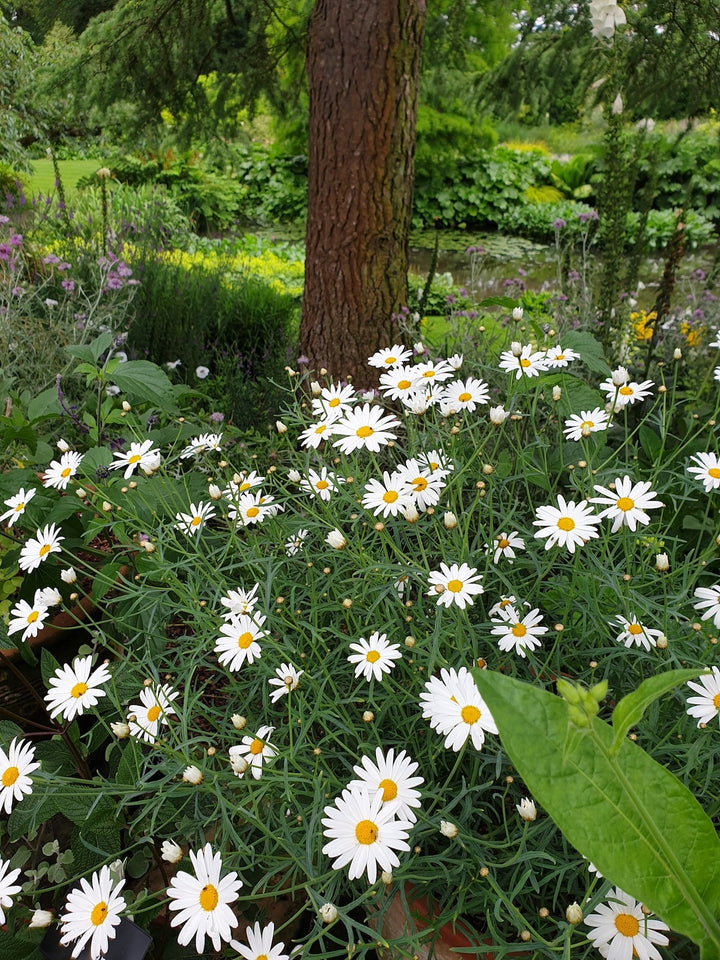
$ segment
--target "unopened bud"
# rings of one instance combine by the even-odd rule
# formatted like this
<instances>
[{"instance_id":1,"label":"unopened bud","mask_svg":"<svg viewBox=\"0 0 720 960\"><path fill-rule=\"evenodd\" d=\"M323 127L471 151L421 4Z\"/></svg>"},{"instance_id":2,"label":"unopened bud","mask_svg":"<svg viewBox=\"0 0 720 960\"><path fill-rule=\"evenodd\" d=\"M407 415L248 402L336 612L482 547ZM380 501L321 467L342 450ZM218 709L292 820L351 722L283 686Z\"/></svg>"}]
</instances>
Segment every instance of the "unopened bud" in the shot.
<instances>
[{"instance_id":1,"label":"unopened bud","mask_svg":"<svg viewBox=\"0 0 720 960\"><path fill-rule=\"evenodd\" d=\"M515 806L521 818L526 821L534 821L537 817L537 811L535 803L532 799L523 797L519 805Z\"/></svg>"},{"instance_id":2,"label":"unopened bud","mask_svg":"<svg viewBox=\"0 0 720 960\"><path fill-rule=\"evenodd\" d=\"M566 921L572 925L576 925L582 922L583 918L583 911L577 902L573 902L566 908Z\"/></svg>"},{"instance_id":3,"label":"unopened bud","mask_svg":"<svg viewBox=\"0 0 720 960\"><path fill-rule=\"evenodd\" d=\"M182 779L186 782L195 785L199 785L203 780L203 775L201 770L197 766L189 765L184 770Z\"/></svg>"},{"instance_id":4,"label":"unopened bud","mask_svg":"<svg viewBox=\"0 0 720 960\"><path fill-rule=\"evenodd\" d=\"M440 831L442 835L449 839L454 839L458 833L458 829L457 825L449 821L441 820L440 823Z\"/></svg>"},{"instance_id":5,"label":"unopened bud","mask_svg":"<svg viewBox=\"0 0 720 960\"><path fill-rule=\"evenodd\" d=\"M669 570L669 559L667 553L661 553L656 555L656 560L655 565L657 570L661 572L665 572Z\"/></svg>"},{"instance_id":6,"label":"unopened bud","mask_svg":"<svg viewBox=\"0 0 720 960\"><path fill-rule=\"evenodd\" d=\"M208 493L211 499L215 501L220 500L222 496L222 492L218 485L214 484L210 484L208 489Z\"/></svg>"},{"instance_id":7,"label":"unopened bud","mask_svg":"<svg viewBox=\"0 0 720 960\"><path fill-rule=\"evenodd\" d=\"M512 319L517 322L521 321L523 318L524 311L522 307L515 307L512 311Z\"/></svg>"},{"instance_id":8,"label":"unopened bud","mask_svg":"<svg viewBox=\"0 0 720 960\"><path fill-rule=\"evenodd\" d=\"M275 424L277 432L281 435L287 433L287 426L280 420L276 420L276 424Z\"/></svg>"},{"instance_id":9,"label":"unopened bud","mask_svg":"<svg viewBox=\"0 0 720 960\"><path fill-rule=\"evenodd\" d=\"M444 513L443 522L446 529L451 530L456 528L458 524L458 520L455 514L451 510Z\"/></svg>"},{"instance_id":10,"label":"unopened bud","mask_svg":"<svg viewBox=\"0 0 720 960\"><path fill-rule=\"evenodd\" d=\"M318 915L323 923L329 924L334 922L338 916L338 911L334 904L330 903L325 903L319 908Z\"/></svg>"},{"instance_id":11,"label":"unopened bud","mask_svg":"<svg viewBox=\"0 0 720 960\"><path fill-rule=\"evenodd\" d=\"M562 394L562 390L559 385L555 385L552 390L552 397L553 401L558 402L561 398Z\"/></svg>"},{"instance_id":12,"label":"unopened bud","mask_svg":"<svg viewBox=\"0 0 720 960\"><path fill-rule=\"evenodd\" d=\"M130 733L130 728L128 724L124 722L111 722L110 726L113 733L118 739L125 739L129 737Z\"/></svg>"},{"instance_id":13,"label":"unopened bud","mask_svg":"<svg viewBox=\"0 0 720 960\"><path fill-rule=\"evenodd\" d=\"M313 397L320 397L322 390L322 388L319 382L315 380L313 380L310 385L311 390Z\"/></svg>"},{"instance_id":14,"label":"unopened bud","mask_svg":"<svg viewBox=\"0 0 720 960\"><path fill-rule=\"evenodd\" d=\"M245 727L247 722L246 717L236 714L234 714L231 719L231 721L235 729L241 730Z\"/></svg>"}]
</instances>

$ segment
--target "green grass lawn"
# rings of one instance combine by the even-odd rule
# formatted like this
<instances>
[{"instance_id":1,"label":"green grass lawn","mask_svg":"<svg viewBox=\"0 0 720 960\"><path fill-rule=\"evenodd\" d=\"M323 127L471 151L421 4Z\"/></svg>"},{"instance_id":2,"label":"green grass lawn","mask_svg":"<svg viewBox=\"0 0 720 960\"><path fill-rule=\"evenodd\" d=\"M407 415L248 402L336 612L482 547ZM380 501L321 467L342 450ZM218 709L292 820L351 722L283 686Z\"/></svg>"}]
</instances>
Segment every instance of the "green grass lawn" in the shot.
<instances>
[{"instance_id":1,"label":"green grass lawn","mask_svg":"<svg viewBox=\"0 0 720 960\"><path fill-rule=\"evenodd\" d=\"M94 174L103 164L95 159L81 160L59 160L58 164L66 194L72 195L80 178ZM32 162L33 171L29 179L29 193L33 195L40 193L47 195L55 189L55 174L52 163L49 159L39 159Z\"/></svg>"}]
</instances>

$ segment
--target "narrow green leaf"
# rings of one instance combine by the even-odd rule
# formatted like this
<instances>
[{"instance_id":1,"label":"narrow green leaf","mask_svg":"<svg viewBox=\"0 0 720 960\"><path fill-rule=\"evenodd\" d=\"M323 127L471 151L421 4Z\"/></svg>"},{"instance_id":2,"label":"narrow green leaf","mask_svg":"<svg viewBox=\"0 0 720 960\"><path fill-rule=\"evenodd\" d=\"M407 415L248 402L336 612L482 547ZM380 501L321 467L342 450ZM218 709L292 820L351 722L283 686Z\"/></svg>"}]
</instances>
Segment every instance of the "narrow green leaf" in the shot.
<instances>
[{"instance_id":1,"label":"narrow green leaf","mask_svg":"<svg viewBox=\"0 0 720 960\"><path fill-rule=\"evenodd\" d=\"M708 671L701 671L694 669L668 671L651 677L642 682L636 690L624 697L617 703L612 716L612 724L615 731L615 736L612 746L612 752L616 754L628 731L639 722L648 706L655 700L676 686L693 679Z\"/></svg>"},{"instance_id":2,"label":"narrow green leaf","mask_svg":"<svg viewBox=\"0 0 720 960\"><path fill-rule=\"evenodd\" d=\"M607 878L658 914L674 930L691 938L708 956L720 956L720 841L709 817L683 784L633 742L624 739L617 756L612 756L613 729L596 717L585 731L569 723L568 706L563 700L536 687L490 671L477 671L473 672L480 691L497 724L504 747L536 801L548 812L571 844L592 861Z\"/></svg>"}]
</instances>

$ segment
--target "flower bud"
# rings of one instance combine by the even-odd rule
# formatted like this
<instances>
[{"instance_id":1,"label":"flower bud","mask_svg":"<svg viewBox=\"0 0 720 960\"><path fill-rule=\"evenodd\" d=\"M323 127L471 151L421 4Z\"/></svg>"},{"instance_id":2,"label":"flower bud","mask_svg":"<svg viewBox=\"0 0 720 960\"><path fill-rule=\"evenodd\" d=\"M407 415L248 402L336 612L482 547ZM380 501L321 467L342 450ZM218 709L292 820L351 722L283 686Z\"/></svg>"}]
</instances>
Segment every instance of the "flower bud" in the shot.
<instances>
[{"instance_id":1,"label":"flower bud","mask_svg":"<svg viewBox=\"0 0 720 960\"><path fill-rule=\"evenodd\" d=\"M40 909L36 909L33 914L29 926L30 929L42 929L47 927L54 921L54 915L52 911Z\"/></svg>"},{"instance_id":2,"label":"flower bud","mask_svg":"<svg viewBox=\"0 0 720 960\"><path fill-rule=\"evenodd\" d=\"M246 725L247 721L245 717L237 714L234 714L231 719L232 723L235 728L239 730L243 729Z\"/></svg>"},{"instance_id":3,"label":"flower bud","mask_svg":"<svg viewBox=\"0 0 720 960\"><path fill-rule=\"evenodd\" d=\"M404 509L403 514L406 521L413 524L417 522L419 518L419 514L414 504L411 503Z\"/></svg>"},{"instance_id":4,"label":"flower bud","mask_svg":"<svg viewBox=\"0 0 720 960\"><path fill-rule=\"evenodd\" d=\"M61 437L56 444L57 449L62 453L67 453L70 449L70 445Z\"/></svg>"},{"instance_id":5,"label":"flower bud","mask_svg":"<svg viewBox=\"0 0 720 960\"><path fill-rule=\"evenodd\" d=\"M213 501L217 501L221 499L222 495L222 491L217 484L211 483L208 488L208 493L210 497Z\"/></svg>"},{"instance_id":6,"label":"flower bud","mask_svg":"<svg viewBox=\"0 0 720 960\"><path fill-rule=\"evenodd\" d=\"M322 388L319 382L315 380L313 380L310 385L310 387L313 397L318 398L322 392Z\"/></svg>"},{"instance_id":7,"label":"flower bud","mask_svg":"<svg viewBox=\"0 0 720 960\"><path fill-rule=\"evenodd\" d=\"M161 847L161 859L169 863L174 864L180 861L183 856L183 849L174 840L164 840Z\"/></svg>"},{"instance_id":8,"label":"flower bud","mask_svg":"<svg viewBox=\"0 0 720 960\"><path fill-rule=\"evenodd\" d=\"M522 352L522 344L517 341L511 341L511 351L513 356L517 358L521 356Z\"/></svg>"},{"instance_id":9,"label":"flower bud","mask_svg":"<svg viewBox=\"0 0 720 960\"><path fill-rule=\"evenodd\" d=\"M612 382L614 386L619 388L629 381L629 375L627 369L621 366L619 366L616 370L612 371Z\"/></svg>"},{"instance_id":10,"label":"flower bud","mask_svg":"<svg viewBox=\"0 0 720 960\"><path fill-rule=\"evenodd\" d=\"M122 407L123 411L128 412L132 409L131 405L128 401L124 400L122 403Z\"/></svg>"},{"instance_id":11,"label":"flower bud","mask_svg":"<svg viewBox=\"0 0 720 960\"><path fill-rule=\"evenodd\" d=\"M334 529L326 536L325 541L328 545L338 550L344 549L347 545L347 541L343 535L338 529Z\"/></svg>"},{"instance_id":12,"label":"flower bud","mask_svg":"<svg viewBox=\"0 0 720 960\"><path fill-rule=\"evenodd\" d=\"M443 836L449 839L454 839L458 834L458 829L457 825L449 821L441 820L440 823L440 831Z\"/></svg>"},{"instance_id":13,"label":"flower bud","mask_svg":"<svg viewBox=\"0 0 720 960\"><path fill-rule=\"evenodd\" d=\"M276 420L276 424L275 424L278 434L282 435L287 432L287 426L280 420Z\"/></svg>"},{"instance_id":14,"label":"flower bud","mask_svg":"<svg viewBox=\"0 0 720 960\"><path fill-rule=\"evenodd\" d=\"M443 522L446 529L451 530L456 528L458 524L458 520L455 514L451 511L446 511L444 514Z\"/></svg>"},{"instance_id":15,"label":"flower bud","mask_svg":"<svg viewBox=\"0 0 720 960\"><path fill-rule=\"evenodd\" d=\"M682 352L680 348L675 348L674 352L673 353L673 359L676 360L680 360L682 357Z\"/></svg>"},{"instance_id":16,"label":"flower bud","mask_svg":"<svg viewBox=\"0 0 720 960\"><path fill-rule=\"evenodd\" d=\"M661 553L656 555L656 560L655 565L657 570L661 572L665 572L669 570L669 559L667 553Z\"/></svg>"},{"instance_id":17,"label":"flower bud","mask_svg":"<svg viewBox=\"0 0 720 960\"><path fill-rule=\"evenodd\" d=\"M69 567L69 568L62 570L60 574L62 581L67 584L74 584L77 580L77 575L73 567Z\"/></svg>"},{"instance_id":18,"label":"flower bud","mask_svg":"<svg viewBox=\"0 0 720 960\"><path fill-rule=\"evenodd\" d=\"M612 105L612 115L618 115L622 114L623 110L623 101L620 93L618 93Z\"/></svg>"},{"instance_id":19,"label":"flower bud","mask_svg":"<svg viewBox=\"0 0 720 960\"><path fill-rule=\"evenodd\" d=\"M573 902L566 908L566 921L572 925L576 925L582 922L583 918L583 911L577 902Z\"/></svg>"},{"instance_id":20,"label":"flower bud","mask_svg":"<svg viewBox=\"0 0 720 960\"><path fill-rule=\"evenodd\" d=\"M533 822L537 817L537 811L536 806L533 800L529 798L523 797L519 805L515 806L521 818L526 821Z\"/></svg>"},{"instance_id":21,"label":"flower bud","mask_svg":"<svg viewBox=\"0 0 720 960\"><path fill-rule=\"evenodd\" d=\"M318 915L322 922L329 924L334 922L338 916L338 911L334 904L330 903L325 903L319 908Z\"/></svg>"},{"instance_id":22,"label":"flower bud","mask_svg":"<svg viewBox=\"0 0 720 960\"><path fill-rule=\"evenodd\" d=\"M369 723L374 720L374 713L368 710L363 712L362 718L364 722Z\"/></svg>"},{"instance_id":23,"label":"flower bud","mask_svg":"<svg viewBox=\"0 0 720 960\"><path fill-rule=\"evenodd\" d=\"M505 421L508 415L508 414L502 406L497 406L489 408L489 418L492 424L496 426L502 425Z\"/></svg>"},{"instance_id":24,"label":"flower bud","mask_svg":"<svg viewBox=\"0 0 720 960\"><path fill-rule=\"evenodd\" d=\"M561 398L562 394L562 388L558 385L554 385L552 391L552 398L554 402L558 402Z\"/></svg>"},{"instance_id":25,"label":"flower bud","mask_svg":"<svg viewBox=\"0 0 720 960\"><path fill-rule=\"evenodd\" d=\"M288 478L291 482L296 483L300 482L301 478L300 472L292 468L288 473Z\"/></svg>"},{"instance_id":26,"label":"flower bud","mask_svg":"<svg viewBox=\"0 0 720 960\"><path fill-rule=\"evenodd\" d=\"M130 728L128 724L124 722L111 722L110 726L113 733L118 739L125 739L129 737L130 733Z\"/></svg>"},{"instance_id":27,"label":"flower bud","mask_svg":"<svg viewBox=\"0 0 720 960\"><path fill-rule=\"evenodd\" d=\"M515 307L512 311L512 319L517 322L521 321L523 318L524 311L522 307Z\"/></svg>"},{"instance_id":28,"label":"flower bud","mask_svg":"<svg viewBox=\"0 0 720 960\"><path fill-rule=\"evenodd\" d=\"M201 770L195 765L189 765L184 770L182 779L186 782L195 785L199 785L203 780L203 775Z\"/></svg>"}]
</instances>

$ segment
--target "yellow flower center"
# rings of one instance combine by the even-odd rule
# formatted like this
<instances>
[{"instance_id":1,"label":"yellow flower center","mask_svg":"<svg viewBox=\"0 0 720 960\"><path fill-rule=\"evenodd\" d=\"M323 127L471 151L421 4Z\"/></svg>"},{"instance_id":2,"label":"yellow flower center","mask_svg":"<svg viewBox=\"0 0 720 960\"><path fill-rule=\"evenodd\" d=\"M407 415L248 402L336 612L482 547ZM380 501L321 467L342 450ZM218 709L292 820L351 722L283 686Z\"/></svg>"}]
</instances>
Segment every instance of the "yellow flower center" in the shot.
<instances>
[{"instance_id":1,"label":"yellow flower center","mask_svg":"<svg viewBox=\"0 0 720 960\"><path fill-rule=\"evenodd\" d=\"M61 478L66 478L71 475L72 471L70 467L66 467L61 473Z\"/></svg>"},{"instance_id":2,"label":"yellow flower center","mask_svg":"<svg viewBox=\"0 0 720 960\"><path fill-rule=\"evenodd\" d=\"M253 635L250 631L246 631L238 637L238 647L242 649L247 649L252 644L253 640Z\"/></svg>"},{"instance_id":3,"label":"yellow flower center","mask_svg":"<svg viewBox=\"0 0 720 960\"><path fill-rule=\"evenodd\" d=\"M641 625L636 623L628 624L627 632L635 636L640 635L643 631Z\"/></svg>"},{"instance_id":4,"label":"yellow flower center","mask_svg":"<svg viewBox=\"0 0 720 960\"><path fill-rule=\"evenodd\" d=\"M470 401L472 397L471 393L467 392L462 392L458 397L458 402L466 402Z\"/></svg>"},{"instance_id":5,"label":"yellow flower center","mask_svg":"<svg viewBox=\"0 0 720 960\"><path fill-rule=\"evenodd\" d=\"M382 499L387 503L391 503L395 502L398 498L398 493L393 490L387 490L383 495Z\"/></svg>"},{"instance_id":6,"label":"yellow flower center","mask_svg":"<svg viewBox=\"0 0 720 960\"><path fill-rule=\"evenodd\" d=\"M264 743L261 739L255 738L250 745L250 753L255 756L256 756L262 753L264 747Z\"/></svg>"},{"instance_id":7,"label":"yellow flower center","mask_svg":"<svg viewBox=\"0 0 720 960\"><path fill-rule=\"evenodd\" d=\"M28 615L26 622L29 624L35 623L38 619L39 615L38 611L34 610Z\"/></svg>"},{"instance_id":8,"label":"yellow flower center","mask_svg":"<svg viewBox=\"0 0 720 960\"><path fill-rule=\"evenodd\" d=\"M427 379L431 378L435 376L436 372L435 370L428 370L428 371L423 372L422 377Z\"/></svg>"},{"instance_id":9,"label":"yellow flower center","mask_svg":"<svg viewBox=\"0 0 720 960\"><path fill-rule=\"evenodd\" d=\"M70 694L73 698L78 699L84 695L88 691L88 686L83 682L78 682L71 688Z\"/></svg>"},{"instance_id":10,"label":"yellow flower center","mask_svg":"<svg viewBox=\"0 0 720 960\"><path fill-rule=\"evenodd\" d=\"M720 479L720 468L712 467L708 469L708 475L714 479Z\"/></svg>"},{"instance_id":11,"label":"yellow flower center","mask_svg":"<svg viewBox=\"0 0 720 960\"><path fill-rule=\"evenodd\" d=\"M720 710L720 692L713 697L713 704L716 709Z\"/></svg>"},{"instance_id":12,"label":"yellow flower center","mask_svg":"<svg viewBox=\"0 0 720 960\"><path fill-rule=\"evenodd\" d=\"M127 461L129 465L138 463L141 459L141 455L137 454L133 454L133 455L129 457Z\"/></svg>"},{"instance_id":13,"label":"yellow flower center","mask_svg":"<svg viewBox=\"0 0 720 960\"><path fill-rule=\"evenodd\" d=\"M13 785L20 775L19 770L16 766L10 766L4 771L0 780L3 787L8 787Z\"/></svg>"},{"instance_id":14,"label":"yellow flower center","mask_svg":"<svg viewBox=\"0 0 720 960\"><path fill-rule=\"evenodd\" d=\"M20 502L22 503L17 504L15 508L15 512L18 513L23 511L25 507L25 502Z\"/></svg>"},{"instance_id":15,"label":"yellow flower center","mask_svg":"<svg viewBox=\"0 0 720 960\"><path fill-rule=\"evenodd\" d=\"M527 358L521 358L519 362L522 367L525 368L531 366L531 361Z\"/></svg>"},{"instance_id":16,"label":"yellow flower center","mask_svg":"<svg viewBox=\"0 0 720 960\"><path fill-rule=\"evenodd\" d=\"M633 509L635 505L633 500L628 497L621 497L616 501L616 505L619 510L626 512Z\"/></svg>"},{"instance_id":17,"label":"yellow flower center","mask_svg":"<svg viewBox=\"0 0 720 960\"><path fill-rule=\"evenodd\" d=\"M498 548L503 549L507 548L510 544L508 539L504 538L500 538L497 542L497 544Z\"/></svg>"},{"instance_id":18,"label":"yellow flower center","mask_svg":"<svg viewBox=\"0 0 720 960\"><path fill-rule=\"evenodd\" d=\"M461 717L464 722L469 725L475 724L481 718L481 711L475 705L466 705L461 710Z\"/></svg>"},{"instance_id":19,"label":"yellow flower center","mask_svg":"<svg viewBox=\"0 0 720 960\"><path fill-rule=\"evenodd\" d=\"M584 428L587 428L592 429L594 426L594 422L590 420L586 420L581 423L581 431L583 427Z\"/></svg>"},{"instance_id":20,"label":"yellow flower center","mask_svg":"<svg viewBox=\"0 0 720 960\"><path fill-rule=\"evenodd\" d=\"M213 911L216 908L219 901L219 897L217 889L211 884L206 884L202 889L199 896L199 901L201 908L207 912Z\"/></svg>"},{"instance_id":21,"label":"yellow flower center","mask_svg":"<svg viewBox=\"0 0 720 960\"><path fill-rule=\"evenodd\" d=\"M426 489L428 485L428 481L422 476L418 476L412 480L412 484L413 488L417 491L422 491Z\"/></svg>"},{"instance_id":22,"label":"yellow flower center","mask_svg":"<svg viewBox=\"0 0 720 960\"><path fill-rule=\"evenodd\" d=\"M148 709L147 714L147 719L149 722L153 722L157 721L161 714L161 709L158 705L154 705Z\"/></svg>"},{"instance_id":23,"label":"yellow flower center","mask_svg":"<svg viewBox=\"0 0 720 960\"><path fill-rule=\"evenodd\" d=\"M202 522L202 517L200 516L194 516L191 521L190 525L191 527L195 527L199 526Z\"/></svg>"},{"instance_id":24,"label":"yellow flower center","mask_svg":"<svg viewBox=\"0 0 720 960\"><path fill-rule=\"evenodd\" d=\"M397 358L393 356L390 356L385 358L384 363L388 365L392 365L396 362Z\"/></svg>"},{"instance_id":25,"label":"yellow flower center","mask_svg":"<svg viewBox=\"0 0 720 960\"><path fill-rule=\"evenodd\" d=\"M456 593L460 592L463 588L463 581L456 579L452 579L447 584L447 589L451 592Z\"/></svg>"},{"instance_id":26,"label":"yellow flower center","mask_svg":"<svg viewBox=\"0 0 720 960\"><path fill-rule=\"evenodd\" d=\"M575 523L573 519L569 517L563 517L559 518L557 522L557 527L561 530L567 532L572 531L575 527Z\"/></svg>"},{"instance_id":27,"label":"yellow flower center","mask_svg":"<svg viewBox=\"0 0 720 960\"><path fill-rule=\"evenodd\" d=\"M630 914L625 913L621 913L616 915L614 920L616 928L621 935L631 938L636 936L639 932L639 923L636 917Z\"/></svg>"},{"instance_id":28,"label":"yellow flower center","mask_svg":"<svg viewBox=\"0 0 720 960\"><path fill-rule=\"evenodd\" d=\"M258 515L260 511L258 507L254 506L248 508L246 512L247 516L252 518Z\"/></svg>"},{"instance_id":29,"label":"yellow flower center","mask_svg":"<svg viewBox=\"0 0 720 960\"><path fill-rule=\"evenodd\" d=\"M565 355L563 354L557 354L554 358L555 360L562 361L565 359Z\"/></svg>"},{"instance_id":30,"label":"yellow flower center","mask_svg":"<svg viewBox=\"0 0 720 960\"><path fill-rule=\"evenodd\" d=\"M397 797L398 791L397 784L392 780L386 778L379 783L378 788L383 791L382 799L385 802L393 800Z\"/></svg>"},{"instance_id":31,"label":"yellow flower center","mask_svg":"<svg viewBox=\"0 0 720 960\"><path fill-rule=\"evenodd\" d=\"M103 924L107 916L108 908L106 901L101 901L92 908L90 919L91 923L95 926L99 926Z\"/></svg>"},{"instance_id":32,"label":"yellow flower center","mask_svg":"<svg viewBox=\"0 0 720 960\"><path fill-rule=\"evenodd\" d=\"M366 655L366 661L370 663L376 663L380 658L380 653L376 650L369 650Z\"/></svg>"},{"instance_id":33,"label":"yellow flower center","mask_svg":"<svg viewBox=\"0 0 720 960\"><path fill-rule=\"evenodd\" d=\"M340 399L336 397L333 397L329 402L329 406L335 408L333 407L337 407L340 403Z\"/></svg>"},{"instance_id":34,"label":"yellow flower center","mask_svg":"<svg viewBox=\"0 0 720 960\"><path fill-rule=\"evenodd\" d=\"M620 394L625 396L634 394L633 393L633 389L631 387L627 386L622 386L619 390Z\"/></svg>"},{"instance_id":35,"label":"yellow flower center","mask_svg":"<svg viewBox=\"0 0 720 960\"><path fill-rule=\"evenodd\" d=\"M39 555L42 559L49 553L51 548L49 544L44 544L39 551Z\"/></svg>"},{"instance_id":36,"label":"yellow flower center","mask_svg":"<svg viewBox=\"0 0 720 960\"><path fill-rule=\"evenodd\" d=\"M321 424L314 430L315 434L321 434L327 429L327 425L323 424Z\"/></svg>"},{"instance_id":37,"label":"yellow flower center","mask_svg":"<svg viewBox=\"0 0 720 960\"><path fill-rule=\"evenodd\" d=\"M323 490L328 488L330 483L326 480L319 480L316 484L316 488L319 490Z\"/></svg>"},{"instance_id":38,"label":"yellow flower center","mask_svg":"<svg viewBox=\"0 0 720 960\"><path fill-rule=\"evenodd\" d=\"M401 390L406 390L410 388L412 384L410 380L403 379L398 382L397 388Z\"/></svg>"},{"instance_id":39,"label":"yellow flower center","mask_svg":"<svg viewBox=\"0 0 720 960\"><path fill-rule=\"evenodd\" d=\"M514 636L520 638L525 636L527 632L526 626L522 623L518 623L513 626L511 631Z\"/></svg>"},{"instance_id":40,"label":"yellow flower center","mask_svg":"<svg viewBox=\"0 0 720 960\"><path fill-rule=\"evenodd\" d=\"M368 425L363 425L356 430L356 435L360 438L366 438L372 435L374 431L372 427Z\"/></svg>"},{"instance_id":41,"label":"yellow flower center","mask_svg":"<svg viewBox=\"0 0 720 960\"><path fill-rule=\"evenodd\" d=\"M369 845L375 843L379 834L379 830L376 824L369 820L362 820L356 825L355 832L356 838L358 842L365 845Z\"/></svg>"}]
</instances>

